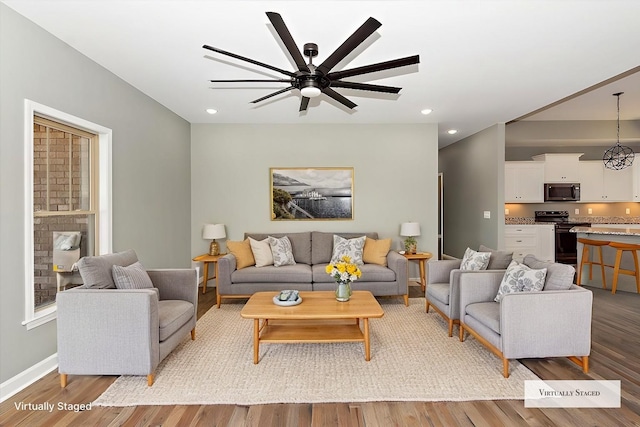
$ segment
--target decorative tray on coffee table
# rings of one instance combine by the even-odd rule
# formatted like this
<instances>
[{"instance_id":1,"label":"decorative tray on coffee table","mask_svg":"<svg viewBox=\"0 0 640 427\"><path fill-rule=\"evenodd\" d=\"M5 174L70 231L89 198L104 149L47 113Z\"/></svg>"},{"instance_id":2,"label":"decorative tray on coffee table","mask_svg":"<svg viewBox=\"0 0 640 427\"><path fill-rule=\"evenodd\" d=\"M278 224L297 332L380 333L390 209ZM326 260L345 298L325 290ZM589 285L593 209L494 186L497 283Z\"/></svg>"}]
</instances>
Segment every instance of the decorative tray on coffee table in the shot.
<instances>
[{"instance_id":1,"label":"decorative tray on coffee table","mask_svg":"<svg viewBox=\"0 0 640 427\"><path fill-rule=\"evenodd\" d=\"M294 306L299 304L303 301L297 290L283 290L277 295L273 297L273 301L275 305L282 306Z\"/></svg>"}]
</instances>

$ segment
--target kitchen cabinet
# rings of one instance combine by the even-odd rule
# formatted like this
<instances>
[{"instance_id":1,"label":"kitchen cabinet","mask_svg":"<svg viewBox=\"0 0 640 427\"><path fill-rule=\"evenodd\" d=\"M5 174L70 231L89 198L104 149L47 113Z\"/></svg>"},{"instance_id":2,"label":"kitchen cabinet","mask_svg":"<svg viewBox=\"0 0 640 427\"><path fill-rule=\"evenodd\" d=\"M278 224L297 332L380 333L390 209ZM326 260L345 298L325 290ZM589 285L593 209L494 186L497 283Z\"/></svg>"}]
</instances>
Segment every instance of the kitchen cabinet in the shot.
<instances>
[{"instance_id":1,"label":"kitchen cabinet","mask_svg":"<svg viewBox=\"0 0 640 427\"><path fill-rule=\"evenodd\" d=\"M555 225L551 224L545 224L537 225L505 225L504 242L504 248L508 251L513 251L513 259L520 262L528 254L532 254L541 260L555 261Z\"/></svg>"},{"instance_id":2,"label":"kitchen cabinet","mask_svg":"<svg viewBox=\"0 0 640 427\"><path fill-rule=\"evenodd\" d=\"M531 157L536 161L540 161L544 163L544 183L578 183L580 178L579 171L579 157L583 155L583 153L548 153Z\"/></svg>"},{"instance_id":3,"label":"kitchen cabinet","mask_svg":"<svg viewBox=\"0 0 640 427\"><path fill-rule=\"evenodd\" d=\"M599 161L583 161L579 162L579 166L581 190L580 202L626 202L634 200L634 172L633 168L628 168L620 170L613 170L605 168L603 162Z\"/></svg>"},{"instance_id":4,"label":"kitchen cabinet","mask_svg":"<svg viewBox=\"0 0 640 427\"><path fill-rule=\"evenodd\" d=\"M542 162L530 161L513 161L509 162L505 162L505 203L540 203L544 202L544 165Z\"/></svg>"}]
</instances>

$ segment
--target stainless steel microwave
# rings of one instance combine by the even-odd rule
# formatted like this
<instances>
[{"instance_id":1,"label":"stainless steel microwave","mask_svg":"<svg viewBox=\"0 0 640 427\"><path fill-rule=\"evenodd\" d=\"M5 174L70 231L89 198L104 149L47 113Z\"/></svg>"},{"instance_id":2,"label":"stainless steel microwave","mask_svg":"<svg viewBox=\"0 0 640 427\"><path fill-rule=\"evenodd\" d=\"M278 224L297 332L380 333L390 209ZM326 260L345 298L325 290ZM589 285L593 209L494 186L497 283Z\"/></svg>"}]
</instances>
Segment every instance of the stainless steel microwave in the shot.
<instances>
[{"instance_id":1,"label":"stainless steel microwave","mask_svg":"<svg viewBox=\"0 0 640 427\"><path fill-rule=\"evenodd\" d=\"M580 184L576 183L549 183L544 185L544 202L553 201L580 201Z\"/></svg>"}]
</instances>

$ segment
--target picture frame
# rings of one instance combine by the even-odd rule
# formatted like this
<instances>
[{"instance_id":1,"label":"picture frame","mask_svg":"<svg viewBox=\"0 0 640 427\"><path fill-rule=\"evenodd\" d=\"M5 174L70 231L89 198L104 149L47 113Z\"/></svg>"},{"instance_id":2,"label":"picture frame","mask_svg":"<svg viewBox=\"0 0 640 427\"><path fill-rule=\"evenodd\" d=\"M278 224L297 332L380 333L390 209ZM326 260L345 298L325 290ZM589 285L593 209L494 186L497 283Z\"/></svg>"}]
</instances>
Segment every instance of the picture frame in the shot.
<instances>
[{"instance_id":1,"label":"picture frame","mask_svg":"<svg viewBox=\"0 0 640 427\"><path fill-rule=\"evenodd\" d=\"M354 220L354 167L297 167L291 168L275 167L270 169L270 187L271 221L320 220Z\"/></svg>"}]
</instances>

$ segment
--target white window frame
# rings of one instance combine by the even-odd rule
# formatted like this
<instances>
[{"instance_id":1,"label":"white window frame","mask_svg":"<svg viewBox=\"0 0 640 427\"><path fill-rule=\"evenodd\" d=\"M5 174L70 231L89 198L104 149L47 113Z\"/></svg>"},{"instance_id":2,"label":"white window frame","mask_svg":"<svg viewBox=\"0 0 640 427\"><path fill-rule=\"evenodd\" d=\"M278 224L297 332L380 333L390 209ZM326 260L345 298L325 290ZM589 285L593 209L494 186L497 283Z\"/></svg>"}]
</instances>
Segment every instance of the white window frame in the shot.
<instances>
[{"instance_id":1,"label":"white window frame","mask_svg":"<svg viewBox=\"0 0 640 427\"><path fill-rule=\"evenodd\" d=\"M111 253L112 247L112 130L105 127L63 112L39 103L25 99L24 104L24 172L24 202L25 220L24 224L25 236L24 268L25 276L25 320L21 323L29 330L57 318L57 307L55 303L36 311L34 303L34 267L33 256L34 252L33 173L33 119L36 115L98 135L98 160L99 164L98 177L99 193L97 229L100 237L98 243L98 254Z\"/></svg>"}]
</instances>

